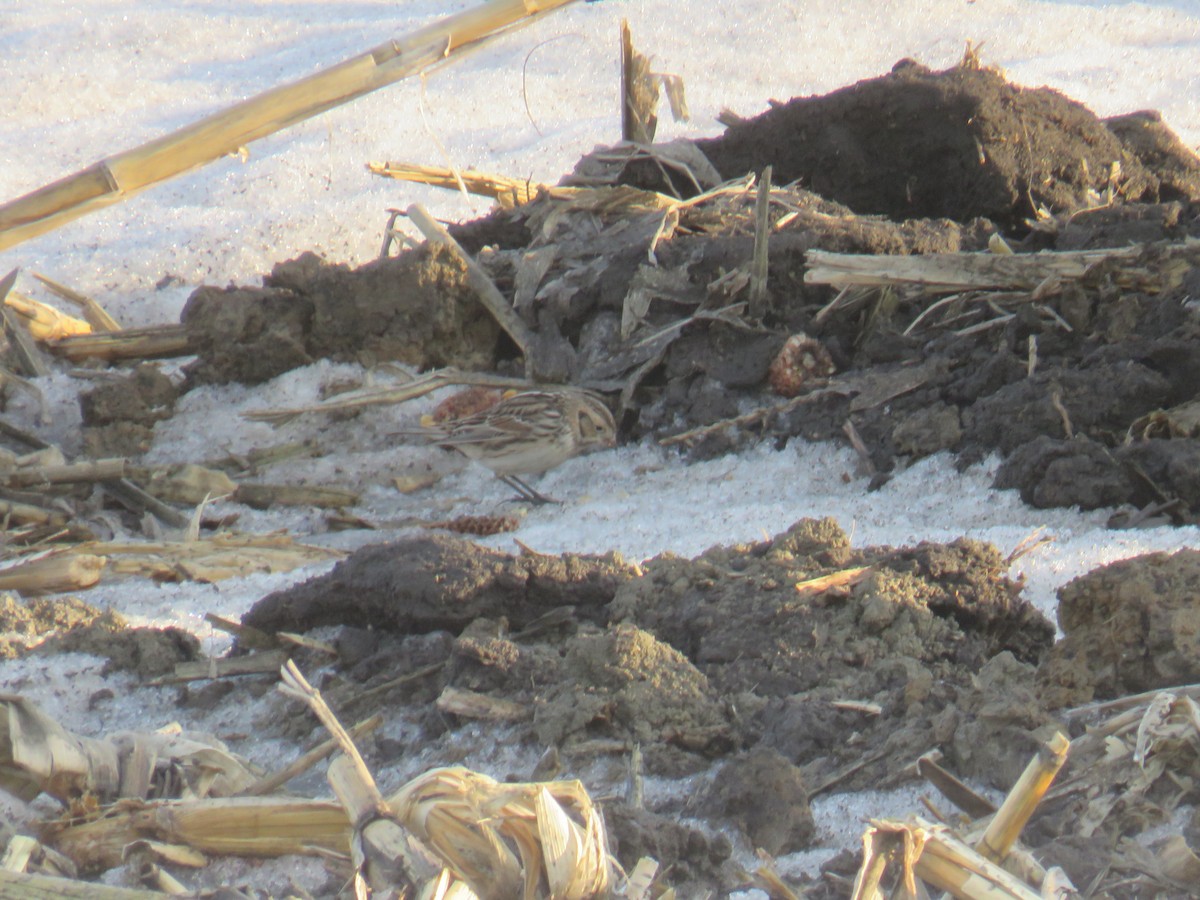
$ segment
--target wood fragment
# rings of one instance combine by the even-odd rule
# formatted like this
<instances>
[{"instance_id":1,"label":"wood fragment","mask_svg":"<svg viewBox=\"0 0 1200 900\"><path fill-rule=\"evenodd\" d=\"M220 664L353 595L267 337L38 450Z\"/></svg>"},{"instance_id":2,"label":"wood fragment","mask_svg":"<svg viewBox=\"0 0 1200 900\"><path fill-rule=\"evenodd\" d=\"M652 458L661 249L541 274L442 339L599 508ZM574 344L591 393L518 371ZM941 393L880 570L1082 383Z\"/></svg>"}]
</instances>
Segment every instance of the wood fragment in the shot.
<instances>
[{"instance_id":1,"label":"wood fragment","mask_svg":"<svg viewBox=\"0 0 1200 900\"><path fill-rule=\"evenodd\" d=\"M291 854L346 854L350 829L343 808L336 802L294 798L237 797L231 798L145 802L125 801L87 817L58 820L43 827L45 841L72 859L84 874L103 871L122 864L124 848L134 841L144 839L183 845L210 856L231 855L254 857L276 857Z\"/></svg>"},{"instance_id":2,"label":"wood fragment","mask_svg":"<svg viewBox=\"0 0 1200 900\"><path fill-rule=\"evenodd\" d=\"M826 792L845 780L866 768L886 758L889 753L885 750L881 750L858 759L826 777L825 779L812 787L809 791L810 798Z\"/></svg>"},{"instance_id":3,"label":"wood fragment","mask_svg":"<svg viewBox=\"0 0 1200 900\"><path fill-rule=\"evenodd\" d=\"M132 843L125 849L124 858L126 866L134 880L166 895L188 895L192 893L177 879L154 860L151 854L144 849L149 842L138 841Z\"/></svg>"},{"instance_id":4,"label":"wood fragment","mask_svg":"<svg viewBox=\"0 0 1200 900\"><path fill-rule=\"evenodd\" d=\"M641 810L645 809L644 785L643 756L640 743L636 743L630 748L625 799L626 804L632 809Z\"/></svg>"},{"instance_id":5,"label":"wood fragment","mask_svg":"<svg viewBox=\"0 0 1200 900\"><path fill-rule=\"evenodd\" d=\"M302 565L341 558L342 551L298 543L286 534L233 534L225 533L202 539L153 542L87 542L62 551L66 553L103 555L109 559L109 571L118 575L135 575L165 582L188 580L213 582L253 573L289 571Z\"/></svg>"},{"instance_id":6,"label":"wood fragment","mask_svg":"<svg viewBox=\"0 0 1200 900\"><path fill-rule=\"evenodd\" d=\"M811 249L806 256L808 267L804 280L808 284L861 285L912 285L938 291L991 290L1010 290L1033 291L1050 275L1065 280L1078 280L1100 262L1136 259L1145 248L1136 246L1116 249L1062 252L1046 251L1032 254L1000 255L988 253L954 253L901 256L887 255L843 254Z\"/></svg>"},{"instance_id":7,"label":"wood fragment","mask_svg":"<svg viewBox=\"0 0 1200 900\"><path fill-rule=\"evenodd\" d=\"M164 501L194 506L208 499L224 498L236 491L237 485L225 472L194 464L185 464L154 467L128 466L125 474L130 480L143 486L155 496Z\"/></svg>"},{"instance_id":8,"label":"wood fragment","mask_svg":"<svg viewBox=\"0 0 1200 900\"><path fill-rule=\"evenodd\" d=\"M859 712L868 715L877 716L882 714L883 708L877 703L865 701L843 700L831 700L828 704L835 708L850 711Z\"/></svg>"},{"instance_id":9,"label":"wood fragment","mask_svg":"<svg viewBox=\"0 0 1200 900\"><path fill-rule=\"evenodd\" d=\"M877 474L877 470L869 450L851 419L847 418L844 422L842 429L860 462L860 469L873 478Z\"/></svg>"},{"instance_id":10,"label":"wood fragment","mask_svg":"<svg viewBox=\"0 0 1200 900\"><path fill-rule=\"evenodd\" d=\"M621 106L622 140L635 144L649 145L653 143L657 125L656 111L659 97L657 84L651 76L648 58L634 49L628 20L622 19L620 28L621 54Z\"/></svg>"},{"instance_id":11,"label":"wood fragment","mask_svg":"<svg viewBox=\"0 0 1200 900\"><path fill-rule=\"evenodd\" d=\"M73 304L82 311L85 319L92 327L94 332L113 332L122 330L120 324L96 301L40 273L32 272L33 276L55 294L61 298Z\"/></svg>"},{"instance_id":12,"label":"wood fragment","mask_svg":"<svg viewBox=\"0 0 1200 900\"><path fill-rule=\"evenodd\" d=\"M641 857L628 875L625 894L629 900L650 900L654 896L651 891L659 871L659 863L651 857Z\"/></svg>"},{"instance_id":13,"label":"wood fragment","mask_svg":"<svg viewBox=\"0 0 1200 900\"><path fill-rule=\"evenodd\" d=\"M1002 862L1065 762L1070 748L1070 742L1062 733L1056 732L1039 750L1008 794L989 825L977 847L980 853L993 862Z\"/></svg>"},{"instance_id":14,"label":"wood fragment","mask_svg":"<svg viewBox=\"0 0 1200 900\"><path fill-rule=\"evenodd\" d=\"M276 672L288 659L288 653L283 650L265 650L245 656L206 659L193 662L177 663L172 674L147 681L147 685L158 686L201 680L213 680L221 678L270 673Z\"/></svg>"},{"instance_id":15,"label":"wood fragment","mask_svg":"<svg viewBox=\"0 0 1200 900\"><path fill-rule=\"evenodd\" d=\"M541 191L550 189L547 185L524 179L518 179L470 170L456 172L450 168L389 161L384 163L368 162L367 169L374 175L459 191L461 183L469 193L494 198L502 208L511 208L528 203Z\"/></svg>"},{"instance_id":16,"label":"wood fragment","mask_svg":"<svg viewBox=\"0 0 1200 900\"><path fill-rule=\"evenodd\" d=\"M1006 566L1011 566L1021 558L1041 547L1054 542L1056 537L1050 534L1045 534L1043 528L1039 527L1020 541L1008 555L1005 560Z\"/></svg>"},{"instance_id":17,"label":"wood fragment","mask_svg":"<svg viewBox=\"0 0 1200 900\"><path fill-rule=\"evenodd\" d=\"M108 562L107 557L91 554L71 553L67 554L49 554L0 569L0 590L16 592L27 597L89 589L97 584Z\"/></svg>"},{"instance_id":18,"label":"wood fragment","mask_svg":"<svg viewBox=\"0 0 1200 900\"><path fill-rule=\"evenodd\" d=\"M329 642L323 641L301 634L280 631L275 634L280 643L292 649L303 649L335 658L339 655L336 646Z\"/></svg>"},{"instance_id":19,"label":"wood fragment","mask_svg":"<svg viewBox=\"0 0 1200 900\"><path fill-rule=\"evenodd\" d=\"M80 363L90 359L98 359L110 362L172 358L194 354L185 327L180 324L165 324L60 338L47 342L47 348L53 353L75 363Z\"/></svg>"},{"instance_id":20,"label":"wood fragment","mask_svg":"<svg viewBox=\"0 0 1200 900\"><path fill-rule=\"evenodd\" d=\"M85 321L66 314L46 304L14 291L9 293L5 300L6 307L18 315L33 339L39 341L92 333L91 325Z\"/></svg>"},{"instance_id":21,"label":"wood fragment","mask_svg":"<svg viewBox=\"0 0 1200 900\"><path fill-rule=\"evenodd\" d=\"M57 465L20 468L0 477L14 487L68 483L83 483L112 480L125 477L127 460L123 458L112 458Z\"/></svg>"},{"instance_id":22,"label":"wood fragment","mask_svg":"<svg viewBox=\"0 0 1200 900\"><path fill-rule=\"evenodd\" d=\"M1149 691L1110 700L1097 701L1065 710L1060 711L1059 715L1068 721L1079 718L1132 707L1136 707L1149 701L1163 691L1157 688ZM1200 683L1170 687L1170 693L1200 699Z\"/></svg>"},{"instance_id":23,"label":"wood fragment","mask_svg":"<svg viewBox=\"0 0 1200 900\"><path fill-rule=\"evenodd\" d=\"M128 479L122 478L102 482L102 486L107 494L131 511L138 513L150 513L165 525L175 528L185 528L189 523L188 517L172 507L164 503Z\"/></svg>"},{"instance_id":24,"label":"wood fragment","mask_svg":"<svg viewBox=\"0 0 1200 900\"><path fill-rule=\"evenodd\" d=\"M760 322L766 313L770 226L770 201L773 167L767 164L763 169L759 179L755 207L755 224L748 311L750 318Z\"/></svg>"},{"instance_id":25,"label":"wood fragment","mask_svg":"<svg viewBox=\"0 0 1200 900\"><path fill-rule=\"evenodd\" d=\"M385 695L395 689L409 683L423 679L440 672L447 665L447 661L440 661L419 668L400 676L388 680L367 690L361 690L356 685L352 693L339 699L339 708L344 710Z\"/></svg>"},{"instance_id":26,"label":"wood fragment","mask_svg":"<svg viewBox=\"0 0 1200 900\"><path fill-rule=\"evenodd\" d=\"M848 586L859 583L871 574L874 570L874 566L865 566L846 569L798 582L795 586L797 592L803 595L818 595L832 588Z\"/></svg>"},{"instance_id":27,"label":"wood fragment","mask_svg":"<svg viewBox=\"0 0 1200 900\"><path fill-rule=\"evenodd\" d=\"M913 869L916 876L937 889L947 891L955 896L983 900L1006 898L1010 900L1042 900L1040 891L1034 890L996 864L975 851L954 836L945 827L917 819L914 825L926 834Z\"/></svg>"},{"instance_id":28,"label":"wood fragment","mask_svg":"<svg viewBox=\"0 0 1200 900\"><path fill-rule=\"evenodd\" d=\"M144 853L158 861L185 867L198 869L208 865L209 861L205 855L186 846L151 840L140 840L130 843L127 851Z\"/></svg>"},{"instance_id":29,"label":"wood fragment","mask_svg":"<svg viewBox=\"0 0 1200 900\"><path fill-rule=\"evenodd\" d=\"M757 887L768 895L769 900L801 900L801 897L791 890L776 871L775 861L764 850L760 848L755 852L760 862L753 874L754 882Z\"/></svg>"},{"instance_id":30,"label":"wood fragment","mask_svg":"<svg viewBox=\"0 0 1200 900\"><path fill-rule=\"evenodd\" d=\"M241 413L242 418L252 421L263 421L275 425L283 424L298 416L311 413L328 413L380 405L396 404L420 397L446 386L459 385L485 385L522 390L536 386L533 381L483 373L461 372L451 367L430 372L399 385L369 387L337 396L317 404L300 407L254 410Z\"/></svg>"},{"instance_id":31,"label":"wood fragment","mask_svg":"<svg viewBox=\"0 0 1200 900\"><path fill-rule=\"evenodd\" d=\"M716 120L721 124L727 128L733 127L741 124L748 120L744 117L728 108L723 107L716 116Z\"/></svg>"},{"instance_id":32,"label":"wood fragment","mask_svg":"<svg viewBox=\"0 0 1200 900\"><path fill-rule=\"evenodd\" d=\"M435 705L439 711L464 718L494 721L522 721L532 717L532 710L526 705L473 691L447 686L438 697Z\"/></svg>"},{"instance_id":33,"label":"wood fragment","mask_svg":"<svg viewBox=\"0 0 1200 900\"><path fill-rule=\"evenodd\" d=\"M371 805L381 806L382 797L366 764L349 734L326 704L319 691L311 686L303 676L297 666L289 658L280 668L281 682L277 687L281 693L304 702L330 733L341 751L352 764L361 789L372 798ZM352 821L357 822L361 813L366 810L346 807Z\"/></svg>"},{"instance_id":34,"label":"wood fragment","mask_svg":"<svg viewBox=\"0 0 1200 900\"><path fill-rule=\"evenodd\" d=\"M8 340L14 356L22 374L32 378L49 376L51 370L49 364L22 320L6 303L8 277L0 285L0 301L6 304L0 308L4 333ZM14 280L17 270L9 274Z\"/></svg>"},{"instance_id":35,"label":"wood fragment","mask_svg":"<svg viewBox=\"0 0 1200 900\"><path fill-rule=\"evenodd\" d=\"M243 482L236 487L231 499L257 509L266 509L274 505L291 506L310 506L336 509L354 506L358 504L360 496L357 492L338 488L303 485L261 484Z\"/></svg>"},{"instance_id":36,"label":"wood fragment","mask_svg":"<svg viewBox=\"0 0 1200 900\"><path fill-rule=\"evenodd\" d=\"M277 648L279 643L273 636L259 629L208 612L203 618L216 629L234 636L240 649L248 650L271 649Z\"/></svg>"},{"instance_id":37,"label":"wood fragment","mask_svg":"<svg viewBox=\"0 0 1200 900\"><path fill-rule=\"evenodd\" d=\"M330 738L302 755L277 772L264 777L242 791L240 796L259 796L271 794L331 755L339 748L336 740ZM381 715L374 715L352 727L349 731L350 738L355 741L374 732L384 723Z\"/></svg>"},{"instance_id":38,"label":"wood fragment","mask_svg":"<svg viewBox=\"0 0 1200 900\"><path fill-rule=\"evenodd\" d=\"M0 900L69 900L76 898L80 900L162 900L163 894L156 890L117 887L95 882L80 881L75 879L35 874L18 873L0 870Z\"/></svg>"},{"instance_id":39,"label":"wood fragment","mask_svg":"<svg viewBox=\"0 0 1200 900\"><path fill-rule=\"evenodd\" d=\"M0 433L34 450L48 448L52 445L32 432L26 431L0 418Z\"/></svg>"},{"instance_id":40,"label":"wood fragment","mask_svg":"<svg viewBox=\"0 0 1200 900\"><path fill-rule=\"evenodd\" d=\"M855 394L850 404L850 412L861 412L874 408L921 387L940 372L944 363L936 357L931 357L916 366L902 366L892 369L851 373L830 382L830 388L841 388L842 392Z\"/></svg>"},{"instance_id":41,"label":"wood fragment","mask_svg":"<svg viewBox=\"0 0 1200 900\"><path fill-rule=\"evenodd\" d=\"M37 850L39 845L36 839L22 835L13 835L9 840L2 857L0 857L0 870L11 872L25 872L33 853Z\"/></svg>"},{"instance_id":42,"label":"wood fragment","mask_svg":"<svg viewBox=\"0 0 1200 900\"><path fill-rule=\"evenodd\" d=\"M356 872L356 881L370 891L395 891L398 896L405 897L415 892L420 884L432 880L437 871L427 850L400 825L384 800L366 764L350 736L327 705L319 692L306 681L296 665L289 660L282 668L279 690L290 697L303 701L329 731L342 754L331 763L328 772L329 783L353 826L351 853Z\"/></svg>"},{"instance_id":43,"label":"wood fragment","mask_svg":"<svg viewBox=\"0 0 1200 900\"><path fill-rule=\"evenodd\" d=\"M536 370L535 362L531 355L535 342L534 334L519 316L485 271L437 221L418 203L407 208L406 214L430 242L440 244L446 247L463 262L467 269L468 281L487 310L502 328L514 341L524 356L526 377L531 377Z\"/></svg>"},{"instance_id":44,"label":"wood fragment","mask_svg":"<svg viewBox=\"0 0 1200 900\"><path fill-rule=\"evenodd\" d=\"M69 522L69 516L63 512L32 504L5 499L0 499L0 521L4 522L7 527L30 524L48 526L56 528L64 527Z\"/></svg>"},{"instance_id":45,"label":"wood fragment","mask_svg":"<svg viewBox=\"0 0 1200 900\"><path fill-rule=\"evenodd\" d=\"M917 768L919 775L929 782L950 801L972 819L979 819L993 814L996 810L995 805L972 789L939 764L927 753L918 759Z\"/></svg>"},{"instance_id":46,"label":"wood fragment","mask_svg":"<svg viewBox=\"0 0 1200 900\"><path fill-rule=\"evenodd\" d=\"M1074 432L1070 416L1068 411L1063 403L1060 389L1056 387L1051 390L1049 399L1052 407L1057 411L1061 419L1065 438L1069 441L1074 439Z\"/></svg>"}]
</instances>

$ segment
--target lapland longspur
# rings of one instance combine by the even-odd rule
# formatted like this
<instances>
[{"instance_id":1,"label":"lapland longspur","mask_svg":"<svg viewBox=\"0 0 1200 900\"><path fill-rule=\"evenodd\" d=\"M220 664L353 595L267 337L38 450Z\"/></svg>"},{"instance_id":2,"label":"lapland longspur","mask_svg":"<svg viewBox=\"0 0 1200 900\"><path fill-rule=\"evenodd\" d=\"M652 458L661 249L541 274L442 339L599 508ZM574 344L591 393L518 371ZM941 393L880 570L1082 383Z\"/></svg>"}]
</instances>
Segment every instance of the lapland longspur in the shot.
<instances>
[{"instance_id":1,"label":"lapland longspur","mask_svg":"<svg viewBox=\"0 0 1200 900\"><path fill-rule=\"evenodd\" d=\"M440 446L454 449L484 465L527 500L538 503L555 502L526 484L519 476L542 473L575 456L596 449L615 446L616 428L613 415L598 395L575 389L521 392L481 412L434 426L408 430L398 433L421 435Z\"/></svg>"}]
</instances>

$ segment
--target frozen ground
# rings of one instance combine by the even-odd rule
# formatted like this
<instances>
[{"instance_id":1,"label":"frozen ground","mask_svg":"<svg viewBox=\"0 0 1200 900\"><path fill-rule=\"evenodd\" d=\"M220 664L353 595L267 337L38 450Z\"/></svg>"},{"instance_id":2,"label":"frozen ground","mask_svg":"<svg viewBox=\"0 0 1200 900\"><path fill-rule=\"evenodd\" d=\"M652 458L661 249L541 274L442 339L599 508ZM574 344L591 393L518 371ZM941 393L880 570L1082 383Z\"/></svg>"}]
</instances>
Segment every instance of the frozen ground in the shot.
<instances>
[{"instance_id":1,"label":"frozen ground","mask_svg":"<svg viewBox=\"0 0 1200 900\"><path fill-rule=\"evenodd\" d=\"M827 91L884 71L903 56L940 68L959 59L968 40L1019 84L1054 86L1105 115L1157 107L1190 146L1200 141L1200 8L1194 0L1137 3L1053 2L1046 0L864 0L717 4L704 0L607 0L568 7L420 80L401 83L252 146L248 162L230 158L0 254L0 273L16 267L45 273L95 297L127 326L176 320L186 297L200 284L253 283L274 264L309 248L356 265L377 253L388 208L422 202L442 218L466 218L485 211L480 201L376 178L363 169L370 159L444 164L553 181L595 144L612 141L617 131L617 22L629 18L636 41L661 70L684 76L693 118L689 125L664 122L659 136L713 134L721 107L753 115L774 99ZM8 0L0 5L0 85L6 98L0 156L1 202L277 84L314 72L470 3L313 0ZM835 447L799 445L685 466L674 453L640 445L573 461L548 475L539 486L568 503L532 511L516 536L537 550L618 551L636 560L664 552L695 554L713 543L754 539L780 531L800 517L834 515L858 544L901 544L966 536L993 541L1006 553L1040 527L1056 540L1019 561L1032 600L1052 614L1057 586L1101 563L1151 550L1200 545L1196 529L1108 532L1105 512L1031 511L1013 494L990 491L988 465L957 473L947 458L928 459L870 494L850 452ZM390 487L390 474L416 451L394 447L385 434L418 409L374 409L347 425L304 419L277 430L238 419L240 410L312 402L322 382L360 371L321 364L256 389L210 388L187 395L174 422L162 426L151 455L154 461L189 460L315 435L331 454L289 474L324 476L366 489L362 515L381 522L497 509L509 493L480 468L465 468L423 495L403 496ZM80 733L158 727L179 716L170 690L136 687L120 676L102 676L97 659L72 656L0 663L0 691L26 693ZM85 597L143 622L181 625L198 633L215 653L226 644L203 623L205 612L237 617L264 594L311 571L201 585L103 584ZM72 380L60 374L40 385L49 402L42 423L27 400L18 400L7 414L70 447L78 417ZM186 725L235 737L235 749L272 768L293 750L253 740L252 708L219 709ZM324 534L319 515L241 511L245 528L280 529L349 547L384 533ZM870 797L820 813L831 844L834 824L880 812L881 797ZM511 535L488 540L511 549Z\"/></svg>"}]
</instances>

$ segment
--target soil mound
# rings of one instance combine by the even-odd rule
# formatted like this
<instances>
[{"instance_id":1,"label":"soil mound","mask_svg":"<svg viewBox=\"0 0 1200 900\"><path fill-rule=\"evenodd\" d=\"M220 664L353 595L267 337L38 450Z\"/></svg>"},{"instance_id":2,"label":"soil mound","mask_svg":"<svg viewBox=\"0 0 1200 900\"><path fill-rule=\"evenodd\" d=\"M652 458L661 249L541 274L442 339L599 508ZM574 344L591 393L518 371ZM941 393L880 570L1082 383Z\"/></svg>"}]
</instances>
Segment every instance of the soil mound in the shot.
<instances>
[{"instance_id":1,"label":"soil mound","mask_svg":"<svg viewBox=\"0 0 1200 900\"><path fill-rule=\"evenodd\" d=\"M1106 190L1115 170L1120 173L1119 195L1128 202L1156 202L1200 197L1200 168L1188 152L1146 120L1123 116L1112 128L1083 105L1049 88L1025 88L1009 83L999 72L970 63L937 73L911 60L902 60L887 74L821 96L792 99L751 120L733 124L721 137L698 143L713 165L727 178L773 165L778 183L795 182L858 213L883 215L895 220L944 217L964 222L976 217L987 218L1003 229L1019 228L1041 208L1060 212L1090 206L1090 194ZM1170 160L1170 173L1159 171Z\"/></svg>"},{"instance_id":2,"label":"soil mound","mask_svg":"<svg viewBox=\"0 0 1200 900\"><path fill-rule=\"evenodd\" d=\"M820 97L799 98L732 125L722 137L681 147L621 148L584 159L574 175L525 204L453 230L505 294L531 334L524 362L539 380L579 384L610 396L625 439L654 435L704 458L762 439L854 440L875 485L914 459L948 449L966 466L996 452L1007 458L996 480L1038 506L1124 507L1113 523L1194 522L1200 514L1200 433L1195 413L1200 373L1200 311L1192 299L1200 285L1200 162L1152 112L1104 120L1054 90L1018 87L970 57L941 73L904 60L890 73ZM471 293L460 261L444 251L419 250L352 270L307 257L278 266L263 288L200 289L184 311L189 336L200 357L191 380L262 380L323 355L514 372L523 360ZM768 164L774 169L768 252L766 291L754 292L750 264L755 242L753 175ZM791 361L776 357L785 346L806 348Z\"/></svg>"}]
</instances>

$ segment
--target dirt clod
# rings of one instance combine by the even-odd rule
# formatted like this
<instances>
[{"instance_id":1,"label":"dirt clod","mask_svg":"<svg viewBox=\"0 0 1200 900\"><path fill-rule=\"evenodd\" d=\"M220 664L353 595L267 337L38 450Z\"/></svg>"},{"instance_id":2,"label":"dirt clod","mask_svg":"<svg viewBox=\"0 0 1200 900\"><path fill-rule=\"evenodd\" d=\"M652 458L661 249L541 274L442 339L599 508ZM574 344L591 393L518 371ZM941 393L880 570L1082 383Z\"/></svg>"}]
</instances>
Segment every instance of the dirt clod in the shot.
<instances>
[{"instance_id":1,"label":"dirt clod","mask_svg":"<svg viewBox=\"0 0 1200 900\"><path fill-rule=\"evenodd\" d=\"M1128 136L1125 144L1092 111L1048 88L1023 88L1010 84L995 70L964 65L937 72L905 59L889 73L819 97L796 98L756 118L731 126L723 136L699 144L718 170L728 178L772 164L777 183L799 180L816 192L862 213L880 213L895 219L948 217L962 222L981 215L1009 228L1032 215L1038 206L1067 211L1090 205L1087 192L1105 189L1113 163L1120 164L1122 197L1131 200L1160 199L1161 179L1145 169L1137 151L1159 154L1166 141L1140 132L1124 121L1116 124ZM1187 181L1183 171L1164 199L1174 199Z\"/></svg>"},{"instance_id":2,"label":"dirt clod","mask_svg":"<svg viewBox=\"0 0 1200 900\"><path fill-rule=\"evenodd\" d=\"M464 265L448 252L428 249L396 258L382 259L353 270L344 265L329 265L311 253L275 267L262 288L201 288L191 296L181 316L199 360L191 374L196 381L259 383L288 370L324 357L362 362L401 361L418 368L456 365L466 369L488 369L495 363L499 328L491 317L481 314L480 302L467 284Z\"/></svg>"},{"instance_id":3,"label":"dirt clod","mask_svg":"<svg viewBox=\"0 0 1200 900\"><path fill-rule=\"evenodd\" d=\"M734 821L749 838L755 848L761 848L774 857L807 848L817 832L801 771L780 753L768 748L759 748L730 758L714 774L700 802L705 813Z\"/></svg>"},{"instance_id":4,"label":"dirt clod","mask_svg":"<svg viewBox=\"0 0 1200 900\"><path fill-rule=\"evenodd\" d=\"M634 569L613 553L602 557L529 555L514 557L449 535L427 534L362 549L339 563L330 573L260 600L247 614L243 622L265 631L305 631L323 625L351 625L410 633L449 629L458 631L480 616L504 617L517 630L555 607L572 605L580 618L602 618L602 607L611 599L620 583L632 577Z\"/></svg>"},{"instance_id":5,"label":"dirt clod","mask_svg":"<svg viewBox=\"0 0 1200 900\"><path fill-rule=\"evenodd\" d=\"M1099 699L1200 681L1200 562L1200 550L1184 549L1173 554L1155 553L1103 566L1066 584L1059 592L1059 622L1064 634L1039 669L1038 678L1043 701L1052 706L1076 705Z\"/></svg>"}]
</instances>

